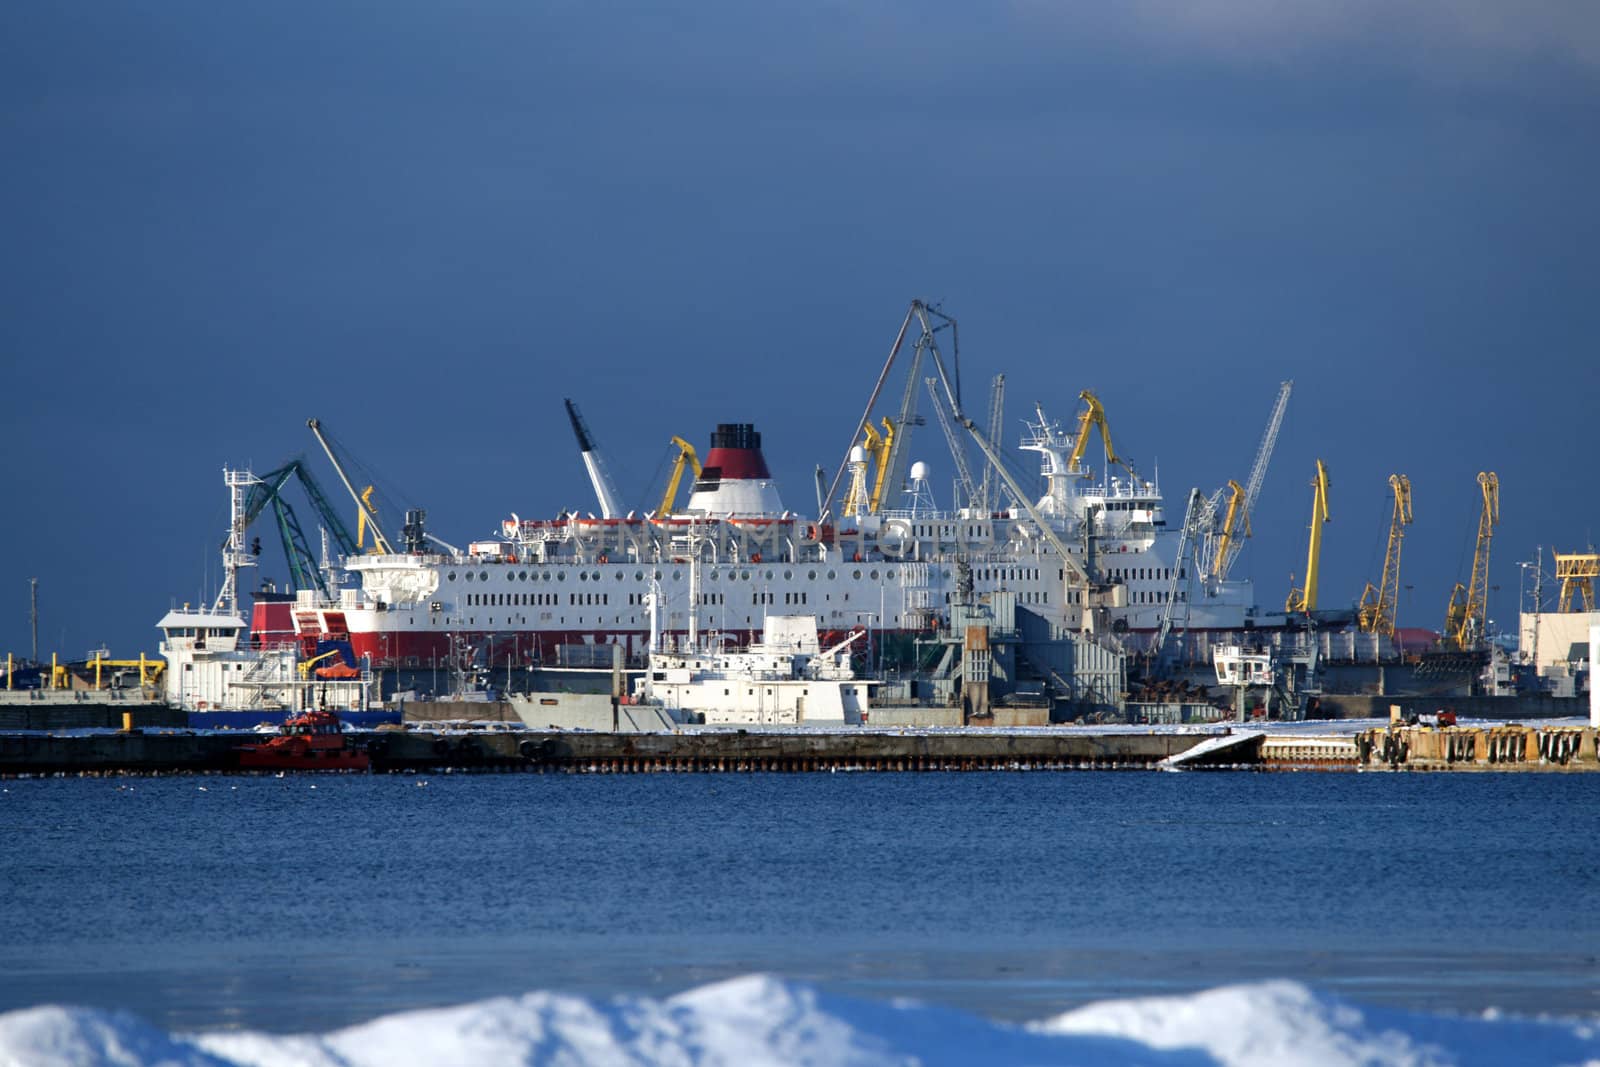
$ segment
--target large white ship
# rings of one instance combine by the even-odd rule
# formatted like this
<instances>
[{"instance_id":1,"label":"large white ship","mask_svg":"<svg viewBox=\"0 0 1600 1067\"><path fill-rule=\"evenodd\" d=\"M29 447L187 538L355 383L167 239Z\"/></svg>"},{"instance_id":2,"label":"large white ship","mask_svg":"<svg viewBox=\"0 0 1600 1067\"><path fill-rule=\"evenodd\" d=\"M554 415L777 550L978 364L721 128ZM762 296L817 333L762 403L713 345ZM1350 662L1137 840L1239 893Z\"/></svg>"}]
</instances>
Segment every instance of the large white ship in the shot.
<instances>
[{"instance_id":1,"label":"large white ship","mask_svg":"<svg viewBox=\"0 0 1600 1067\"><path fill-rule=\"evenodd\" d=\"M1131 638L1158 632L1165 618L1191 630L1234 631L1271 623L1256 612L1251 582L1209 580L1195 572L1193 553L1180 554L1181 524L1169 524L1157 482L1130 475L1092 478L1073 457L1076 439L1040 415L1019 444L1041 460L1044 490L1026 505L981 511L918 506L927 472L916 464L904 505L818 522L787 511L763 455L761 436L751 424L718 425L686 506L666 515L504 520L501 537L473 543L466 552L431 551L419 527L403 550L349 556L342 567L360 582L331 599L306 590L281 608L299 639L347 640L377 668L423 668L445 661L463 641L485 652L489 666L554 662L560 646L620 643L632 659L645 653L651 624L647 597L653 581L663 590L665 630L684 635L694 612L699 630L715 630L744 643L758 639L767 614L812 614L825 644L863 625L880 634L915 634L937 629L945 619L964 563L978 595L1005 590L1020 606L1067 630ZM851 486L858 497L868 465L858 451L851 459ZM701 569L698 602L690 604L690 544Z\"/></svg>"}]
</instances>

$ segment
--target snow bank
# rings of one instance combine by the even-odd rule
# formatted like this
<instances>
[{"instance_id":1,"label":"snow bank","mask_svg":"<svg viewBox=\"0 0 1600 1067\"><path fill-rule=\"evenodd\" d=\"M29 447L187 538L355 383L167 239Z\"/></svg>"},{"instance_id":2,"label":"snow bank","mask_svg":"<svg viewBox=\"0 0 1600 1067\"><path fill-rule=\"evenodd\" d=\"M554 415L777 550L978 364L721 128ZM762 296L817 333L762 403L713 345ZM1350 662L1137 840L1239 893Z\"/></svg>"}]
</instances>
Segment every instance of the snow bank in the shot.
<instances>
[{"instance_id":1,"label":"snow bank","mask_svg":"<svg viewBox=\"0 0 1600 1067\"><path fill-rule=\"evenodd\" d=\"M666 1067L763 1067L782 1064L875 1067L1072 1064L1081 1067L1139 1064L1157 1067L1346 1067L1431 1067L1435 1065L1600 1065L1600 1031L1593 1023L1432 1016L1359 1007L1288 982L1233 986L1194 995L1098 1003L1023 1028L994 1023L938 1006L841 998L771 977L750 976L702 987L668 999L621 998L600 1002L546 992L392 1016L328 1034L286 1036L247 1032L168 1035L129 1015L50 1006L0 1014L0 1066L65 1065L134 1067L354 1067L435 1064Z\"/></svg>"}]
</instances>

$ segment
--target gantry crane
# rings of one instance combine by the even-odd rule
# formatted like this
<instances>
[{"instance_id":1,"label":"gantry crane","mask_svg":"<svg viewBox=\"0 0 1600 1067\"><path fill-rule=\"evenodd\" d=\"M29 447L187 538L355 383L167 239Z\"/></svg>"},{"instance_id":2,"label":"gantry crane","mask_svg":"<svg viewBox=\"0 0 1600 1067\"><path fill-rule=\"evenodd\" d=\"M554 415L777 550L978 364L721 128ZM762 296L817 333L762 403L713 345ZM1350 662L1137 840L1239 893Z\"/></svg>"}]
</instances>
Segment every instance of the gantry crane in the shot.
<instances>
[{"instance_id":1,"label":"gantry crane","mask_svg":"<svg viewBox=\"0 0 1600 1067\"><path fill-rule=\"evenodd\" d=\"M1320 458L1316 462L1316 475L1311 483L1313 490L1313 502L1304 589L1292 588L1285 605L1286 614L1302 613L1309 614L1316 610L1317 604L1322 526L1329 521L1328 498L1329 480L1324 462Z\"/></svg>"},{"instance_id":2,"label":"gantry crane","mask_svg":"<svg viewBox=\"0 0 1600 1067\"><path fill-rule=\"evenodd\" d=\"M1472 573L1469 585L1456 584L1448 604L1443 641L1448 646L1464 651L1473 648L1485 635L1487 620L1488 569L1493 530L1498 521L1498 478L1494 472L1479 472L1478 479L1482 499Z\"/></svg>"},{"instance_id":3,"label":"gantry crane","mask_svg":"<svg viewBox=\"0 0 1600 1067\"><path fill-rule=\"evenodd\" d=\"M1086 407L1080 414L1075 442L1067 462L1067 471L1081 472L1081 461L1090 437L1090 430L1098 428L1103 443L1108 464L1114 463L1124 468L1132 478L1138 478L1134 468L1125 460L1117 455L1113 446L1107 418L1103 406L1092 391L1085 389L1080 392L1080 400L1085 401Z\"/></svg>"},{"instance_id":4,"label":"gantry crane","mask_svg":"<svg viewBox=\"0 0 1600 1067\"><path fill-rule=\"evenodd\" d=\"M694 477L699 478L703 470L694 447L686 440L674 434L669 442L677 448L677 454L661 500L655 512L657 518L667 517L674 513L676 506L676 501L682 477L686 468L692 470Z\"/></svg>"},{"instance_id":5,"label":"gantry crane","mask_svg":"<svg viewBox=\"0 0 1600 1067\"><path fill-rule=\"evenodd\" d=\"M1361 632L1378 634L1393 638L1396 628L1401 550L1405 527L1413 522L1410 481L1405 474L1393 474L1388 478L1394 501L1385 559L1379 585L1366 584L1358 606L1357 621Z\"/></svg>"},{"instance_id":6,"label":"gantry crane","mask_svg":"<svg viewBox=\"0 0 1600 1067\"><path fill-rule=\"evenodd\" d=\"M1555 553L1556 565L1556 576L1561 582L1558 611L1564 613L1571 611L1575 593L1581 603L1583 612L1595 612L1594 578L1600 577L1600 554L1591 551L1587 553L1574 554Z\"/></svg>"}]
</instances>

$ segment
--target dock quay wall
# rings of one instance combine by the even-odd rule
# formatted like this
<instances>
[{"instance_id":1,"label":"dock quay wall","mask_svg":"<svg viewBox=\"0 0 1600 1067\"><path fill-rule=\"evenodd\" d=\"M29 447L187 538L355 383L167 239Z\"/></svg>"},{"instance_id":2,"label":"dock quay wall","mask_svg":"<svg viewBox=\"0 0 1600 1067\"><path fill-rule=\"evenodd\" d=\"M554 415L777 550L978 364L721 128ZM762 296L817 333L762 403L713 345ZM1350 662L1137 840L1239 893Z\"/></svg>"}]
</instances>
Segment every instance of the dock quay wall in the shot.
<instances>
[{"instance_id":1,"label":"dock quay wall","mask_svg":"<svg viewBox=\"0 0 1600 1067\"><path fill-rule=\"evenodd\" d=\"M147 729L181 728L187 725L187 713L164 704L135 701L59 700L22 700L0 702L0 730L46 731L76 729L120 729L124 727L124 715L130 715L133 727Z\"/></svg>"},{"instance_id":2,"label":"dock quay wall","mask_svg":"<svg viewBox=\"0 0 1600 1067\"><path fill-rule=\"evenodd\" d=\"M732 730L649 733L603 733L576 731L382 729L351 734L353 741L368 748L375 773L448 771L574 773L916 771L1143 769L1167 766L1283 770L1600 772L1595 727L1506 724L1486 727L1383 727L1345 735L1272 734L1246 730L1240 734L1061 730L1013 733L975 730L941 732ZM225 733L138 729L94 734L0 733L0 775L214 773L237 771L238 736Z\"/></svg>"}]
</instances>

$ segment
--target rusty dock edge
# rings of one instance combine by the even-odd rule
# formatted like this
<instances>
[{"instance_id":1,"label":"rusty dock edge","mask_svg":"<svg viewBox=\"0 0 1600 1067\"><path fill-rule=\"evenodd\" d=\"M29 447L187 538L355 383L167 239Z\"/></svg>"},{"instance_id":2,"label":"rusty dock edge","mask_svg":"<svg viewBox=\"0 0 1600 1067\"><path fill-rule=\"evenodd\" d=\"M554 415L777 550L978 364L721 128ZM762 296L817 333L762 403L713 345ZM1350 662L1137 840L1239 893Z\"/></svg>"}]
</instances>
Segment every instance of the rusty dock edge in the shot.
<instances>
[{"instance_id":1,"label":"rusty dock edge","mask_svg":"<svg viewBox=\"0 0 1600 1067\"><path fill-rule=\"evenodd\" d=\"M379 734L369 745L375 771L423 770L443 766L479 769L520 769L538 772L584 773L934 771L1098 769L1148 769L1204 740L1203 736L1167 734L889 734L867 733L807 734L760 731L721 731L689 734L500 733L447 736L410 733Z\"/></svg>"}]
</instances>

